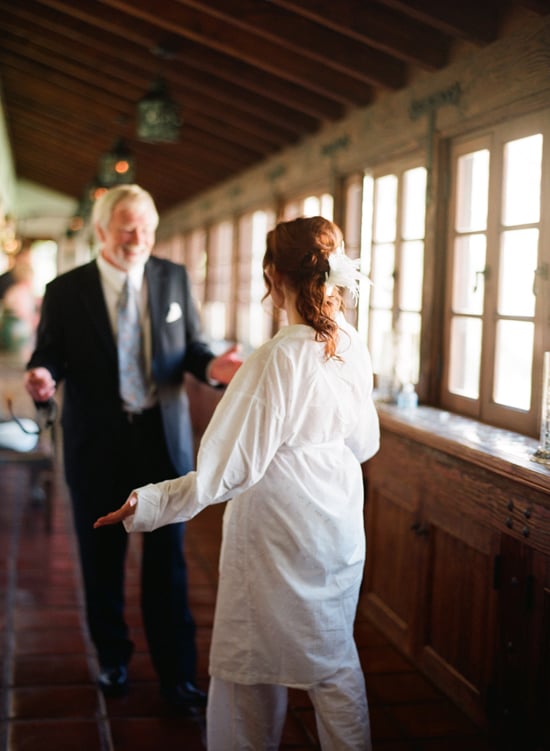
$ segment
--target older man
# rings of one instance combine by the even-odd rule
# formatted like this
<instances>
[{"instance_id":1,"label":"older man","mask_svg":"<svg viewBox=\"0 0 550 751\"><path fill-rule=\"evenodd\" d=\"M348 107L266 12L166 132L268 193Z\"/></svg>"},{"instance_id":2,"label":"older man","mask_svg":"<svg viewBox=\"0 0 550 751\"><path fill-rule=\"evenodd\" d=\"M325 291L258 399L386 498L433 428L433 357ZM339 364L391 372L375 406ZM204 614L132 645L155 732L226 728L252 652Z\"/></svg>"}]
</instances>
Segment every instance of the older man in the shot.
<instances>
[{"instance_id":1,"label":"older man","mask_svg":"<svg viewBox=\"0 0 550 751\"><path fill-rule=\"evenodd\" d=\"M119 528L93 530L93 521L119 505L133 487L184 474L194 467L194 451L188 401L182 382L186 371L201 380L227 384L242 362L234 348L217 358L202 339L197 312L193 304L188 275L183 266L151 256L159 217L152 196L135 184L113 187L96 203L92 219L101 247L98 259L59 276L48 285L44 298L36 345L25 378L26 388L37 403L51 399L59 383L64 382L62 426L66 477L71 496L85 588L88 624L100 664L99 685L107 696L125 693L128 682L127 668L133 649L124 615L124 565L128 536ZM196 687L195 626L188 606L186 566L183 551L184 524L177 524L143 535L141 597L143 619L150 652L163 696L173 705L191 713L205 705L206 695Z\"/></svg>"}]
</instances>

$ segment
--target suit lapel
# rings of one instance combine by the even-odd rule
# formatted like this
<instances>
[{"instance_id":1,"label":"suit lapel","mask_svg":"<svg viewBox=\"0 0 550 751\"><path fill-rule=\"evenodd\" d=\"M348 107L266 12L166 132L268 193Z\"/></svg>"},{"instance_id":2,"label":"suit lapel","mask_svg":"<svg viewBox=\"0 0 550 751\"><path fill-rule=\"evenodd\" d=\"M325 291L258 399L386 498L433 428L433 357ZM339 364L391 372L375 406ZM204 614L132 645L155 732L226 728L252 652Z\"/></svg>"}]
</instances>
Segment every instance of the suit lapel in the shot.
<instances>
[{"instance_id":1,"label":"suit lapel","mask_svg":"<svg viewBox=\"0 0 550 751\"><path fill-rule=\"evenodd\" d=\"M159 330L163 318L164 306L165 306L163 290L163 270L161 264L155 263L155 258L150 258L145 265L145 275L147 284L147 288L153 345L154 345L156 335Z\"/></svg>"},{"instance_id":2,"label":"suit lapel","mask_svg":"<svg viewBox=\"0 0 550 751\"><path fill-rule=\"evenodd\" d=\"M96 261L92 262L82 267L81 294L82 303L87 310L92 324L113 360L117 361L117 354L115 338L114 338L101 284L99 271Z\"/></svg>"}]
</instances>

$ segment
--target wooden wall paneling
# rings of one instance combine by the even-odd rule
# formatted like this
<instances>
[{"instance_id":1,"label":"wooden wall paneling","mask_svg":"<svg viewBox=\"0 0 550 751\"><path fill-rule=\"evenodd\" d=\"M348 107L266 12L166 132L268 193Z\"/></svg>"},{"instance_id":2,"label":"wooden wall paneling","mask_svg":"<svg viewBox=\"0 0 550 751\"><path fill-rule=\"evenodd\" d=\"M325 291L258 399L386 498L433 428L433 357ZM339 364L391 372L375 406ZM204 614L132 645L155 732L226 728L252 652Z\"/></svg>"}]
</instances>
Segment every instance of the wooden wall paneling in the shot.
<instances>
[{"instance_id":1,"label":"wooden wall paneling","mask_svg":"<svg viewBox=\"0 0 550 751\"><path fill-rule=\"evenodd\" d=\"M380 452L365 465L368 497L366 519L368 544L366 590L369 614L391 640L478 723L486 726L502 749L541 751L550 736L550 574L550 506L547 492L523 477L493 456L494 469L460 456L463 447L442 440L440 450L432 434L425 443L411 438L405 423L402 436L397 422L391 421L391 431L383 426Z\"/></svg>"}]
</instances>

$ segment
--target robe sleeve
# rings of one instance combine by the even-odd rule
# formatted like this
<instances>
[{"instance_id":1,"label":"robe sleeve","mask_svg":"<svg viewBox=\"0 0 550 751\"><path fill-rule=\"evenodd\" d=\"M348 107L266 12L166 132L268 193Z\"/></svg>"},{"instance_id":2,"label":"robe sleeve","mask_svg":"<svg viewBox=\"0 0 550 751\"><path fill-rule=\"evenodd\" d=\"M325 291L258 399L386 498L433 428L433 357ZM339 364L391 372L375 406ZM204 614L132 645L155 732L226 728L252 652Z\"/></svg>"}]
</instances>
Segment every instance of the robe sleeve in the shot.
<instances>
[{"instance_id":1,"label":"robe sleeve","mask_svg":"<svg viewBox=\"0 0 550 751\"><path fill-rule=\"evenodd\" d=\"M359 417L355 431L346 439L346 443L358 461L362 463L366 461L376 454L379 449L380 439L379 419L372 397L369 395L362 400L358 409Z\"/></svg>"},{"instance_id":2,"label":"robe sleeve","mask_svg":"<svg viewBox=\"0 0 550 751\"><path fill-rule=\"evenodd\" d=\"M355 329L351 329L350 337L353 343L353 350L359 373L357 380L358 389L354 399L356 420L354 428L346 438L346 444L360 463L367 461L379 450L380 440L380 433L379 420L373 398L373 372L371 359L368 350L360 340Z\"/></svg>"},{"instance_id":3,"label":"robe sleeve","mask_svg":"<svg viewBox=\"0 0 550 751\"><path fill-rule=\"evenodd\" d=\"M270 462L285 439L286 395L290 388L288 379L292 379L292 364L285 355L276 350L268 352L267 361L260 351L241 366L217 407L201 440L196 470L176 479L148 485L136 490L138 501L135 514L124 522L127 531L149 531L170 523L189 520L209 505L225 501L251 487L263 477Z\"/></svg>"}]
</instances>

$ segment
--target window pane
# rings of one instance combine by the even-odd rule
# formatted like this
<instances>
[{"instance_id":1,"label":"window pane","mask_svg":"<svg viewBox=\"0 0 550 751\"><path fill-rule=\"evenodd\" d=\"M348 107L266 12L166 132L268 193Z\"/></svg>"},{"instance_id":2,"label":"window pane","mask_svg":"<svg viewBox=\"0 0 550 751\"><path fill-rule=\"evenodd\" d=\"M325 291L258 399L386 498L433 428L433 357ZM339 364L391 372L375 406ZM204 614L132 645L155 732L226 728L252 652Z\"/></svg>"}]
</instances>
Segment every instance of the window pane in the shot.
<instances>
[{"instance_id":1,"label":"window pane","mask_svg":"<svg viewBox=\"0 0 550 751\"><path fill-rule=\"evenodd\" d=\"M32 243L31 253L32 265L34 272L34 277L33 286L35 295L39 298L43 296L46 284L54 278L57 274L57 262L58 246L56 242L52 240L42 240Z\"/></svg>"},{"instance_id":2,"label":"window pane","mask_svg":"<svg viewBox=\"0 0 550 751\"><path fill-rule=\"evenodd\" d=\"M535 298L533 291L534 273L537 267L538 243L538 230L534 229L503 232L502 239L500 265L499 292L499 301L498 308L500 314L511 316L534 316L535 304Z\"/></svg>"},{"instance_id":3,"label":"window pane","mask_svg":"<svg viewBox=\"0 0 550 751\"><path fill-rule=\"evenodd\" d=\"M394 338L392 330L392 316L390 311L371 311L371 322L369 348L372 357L373 369L376 376L377 397L383 400L393 401L396 389L395 382L395 353Z\"/></svg>"},{"instance_id":4,"label":"window pane","mask_svg":"<svg viewBox=\"0 0 550 751\"><path fill-rule=\"evenodd\" d=\"M474 314L481 314L483 309L484 289L484 274L486 255L486 238L484 234L459 237L455 240L452 306L454 312Z\"/></svg>"},{"instance_id":5,"label":"window pane","mask_svg":"<svg viewBox=\"0 0 550 751\"><path fill-rule=\"evenodd\" d=\"M272 228L275 220L274 213L270 211L256 211L252 216L251 257L251 295L253 300L260 302L266 290L265 283L263 277L263 270L262 263L265 252L267 231Z\"/></svg>"},{"instance_id":6,"label":"window pane","mask_svg":"<svg viewBox=\"0 0 550 751\"><path fill-rule=\"evenodd\" d=\"M298 201L294 201L285 205L283 212L283 217L284 221L290 221L304 214L302 202Z\"/></svg>"},{"instance_id":7,"label":"window pane","mask_svg":"<svg viewBox=\"0 0 550 751\"><path fill-rule=\"evenodd\" d=\"M455 394L476 399L479 395L479 383L481 348L481 340L482 328L480 319L455 317L451 323L451 342L449 376L449 390Z\"/></svg>"},{"instance_id":8,"label":"window pane","mask_svg":"<svg viewBox=\"0 0 550 751\"><path fill-rule=\"evenodd\" d=\"M323 194L320 199L320 215L327 219L331 221L333 220L334 208L333 203L333 196L330 194Z\"/></svg>"},{"instance_id":9,"label":"window pane","mask_svg":"<svg viewBox=\"0 0 550 751\"><path fill-rule=\"evenodd\" d=\"M418 383L419 371L419 352L421 317L419 313L402 313L399 318L397 342L396 347L396 374L400 384Z\"/></svg>"},{"instance_id":10,"label":"window pane","mask_svg":"<svg viewBox=\"0 0 550 751\"><path fill-rule=\"evenodd\" d=\"M272 321L271 313L266 304L256 303L251 303L247 305L239 305L239 313L237 321L237 338L246 353L258 347L270 337Z\"/></svg>"},{"instance_id":11,"label":"window pane","mask_svg":"<svg viewBox=\"0 0 550 751\"><path fill-rule=\"evenodd\" d=\"M364 273L370 273L371 265L372 221L373 223L373 204L374 200L373 196L374 184L372 177L365 175L363 182L363 197L361 227L361 268Z\"/></svg>"},{"instance_id":12,"label":"window pane","mask_svg":"<svg viewBox=\"0 0 550 751\"><path fill-rule=\"evenodd\" d=\"M541 133L509 142L505 145L504 154L503 218L503 224L508 226L512 225L538 222L540 217L540 199L542 148L543 138Z\"/></svg>"},{"instance_id":13,"label":"window pane","mask_svg":"<svg viewBox=\"0 0 550 751\"><path fill-rule=\"evenodd\" d=\"M206 251L207 234L203 229L199 229L192 232L186 244L185 262L190 274L196 299L200 305L204 299L205 291L206 269L206 260L207 256Z\"/></svg>"},{"instance_id":14,"label":"window pane","mask_svg":"<svg viewBox=\"0 0 550 751\"><path fill-rule=\"evenodd\" d=\"M360 256L361 248L360 236L361 226L361 221L362 183L354 180L346 185L345 192L345 216L343 228L347 253L354 258Z\"/></svg>"},{"instance_id":15,"label":"window pane","mask_svg":"<svg viewBox=\"0 0 550 751\"><path fill-rule=\"evenodd\" d=\"M374 242L391 242L395 240L396 234L397 187L398 183L396 175L387 175L375 180L375 205L374 228Z\"/></svg>"},{"instance_id":16,"label":"window pane","mask_svg":"<svg viewBox=\"0 0 550 751\"><path fill-rule=\"evenodd\" d=\"M216 301L210 301L204 304L203 311L203 322L205 331L214 342L225 340L226 332L226 322L227 306L224 302Z\"/></svg>"},{"instance_id":17,"label":"window pane","mask_svg":"<svg viewBox=\"0 0 550 751\"><path fill-rule=\"evenodd\" d=\"M305 199L303 205L303 215L307 217L320 215L320 199L316 196L310 196Z\"/></svg>"},{"instance_id":18,"label":"window pane","mask_svg":"<svg viewBox=\"0 0 550 751\"><path fill-rule=\"evenodd\" d=\"M371 334L369 346L374 371L378 373L389 371L393 372L394 364L393 339L392 336L392 316L391 311L377 311L375 310L371 312Z\"/></svg>"},{"instance_id":19,"label":"window pane","mask_svg":"<svg viewBox=\"0 0 550 751\"><path fill-rule=\"evenodd\" d=\"M420 311L422 302L423 260L424 243L421 241L413 241L409 242L404 242L402 246L402 252L400 276L400 293L399 308L411 311Z\"/></svg>"},{"instance_id":20,"label":"window pane","mask_svg":"<svg viewBox=\"0 0 550 751\"><path fill-rule=\"evenodd\" d=\"M424 238L425 232L426 179L426 168L420 167L405 172L403 176L403 217L402 236L405 240L420 239Z\"/></svg>"},{"instance_id":21,"label":"window pane","mask_svg":"<svg viewBox=\"0 0 550 751\"><path fill-rule=\"evenodd\" d=\"M363 179L363 194L361 228L361 249L360 253L361 261L361 268L362 272L370 277L371 271L371 253L373 205L373 195L374 179L369 175L365 175ZM357 314L357 326L361 336L364 341L368 341L368 333L370 326L369 308L372 288L368 282L364 281L361 285Z\"/></svg>"},{"instance_id":22,"label":"window pane","mask_svg":"<svg viewBox=\"0 0 550 751\"><path fill-rule=\"evenodd\" d=\"M486 229L487 217L489 169L489 151L485 149L462 156L458 160L457 195L456 228L459 232L478 231Z\"/></svg>"},{"instance_id":23,"label":"window pane","mask_svg":"<svg viewBox=\"0 0 550 751\"><path fill-rule=\"evenodd\" d=\"M393 305L394 274L395 254L395 248L393 244L377 245L373 249L373 265L371 275L371 279L373 283L372 292L372 306L382 308L392 309Z\"/></svg>"},{"instance_id":24,"label":"window pane","mask_svg":"<svg viewBox=\"0 0 550 751\"><path fill-rule=\"evenodd\" d=\"M494 401L500 404L524 410L529 410L531 402L531 373L533 353L534 326L531 322L509 321L499 321L497 329L494 382Z\"/></svg>"}]
</instances>

